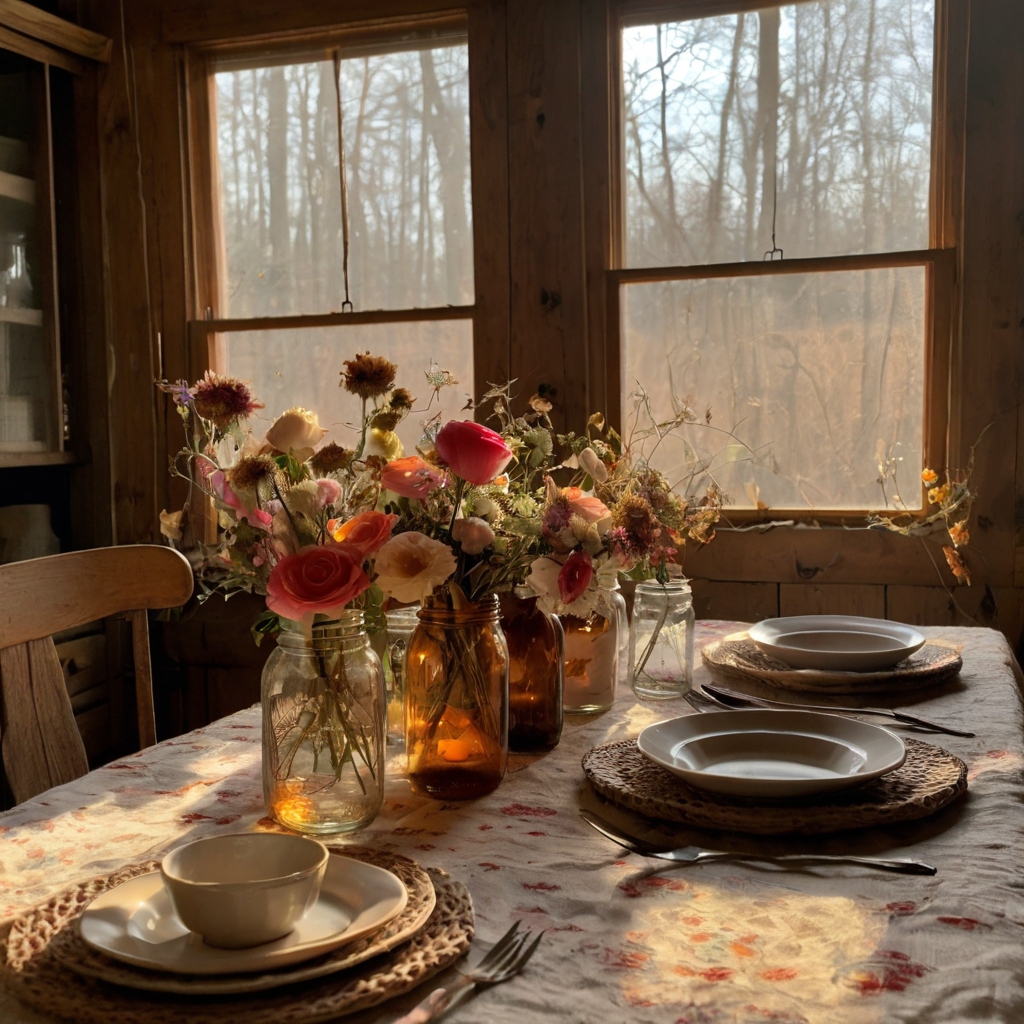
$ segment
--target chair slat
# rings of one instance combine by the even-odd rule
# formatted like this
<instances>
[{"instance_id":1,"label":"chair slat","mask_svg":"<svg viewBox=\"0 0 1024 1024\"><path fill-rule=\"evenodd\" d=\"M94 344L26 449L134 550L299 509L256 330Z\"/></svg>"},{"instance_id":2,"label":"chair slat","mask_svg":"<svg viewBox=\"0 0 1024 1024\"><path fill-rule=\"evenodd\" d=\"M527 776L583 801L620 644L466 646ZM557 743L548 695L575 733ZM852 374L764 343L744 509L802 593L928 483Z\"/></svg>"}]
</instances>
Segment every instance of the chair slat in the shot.
<instances>
[{"instance_id":1,"label":"chair slat","mask_svg":"<svg viewBox=\"0 0 1024 1024\"><path fill-rule=\"evenodd\" d=\"M33 698L49 771L50 786L62 784L77 778L89 771L88 760L82 739L75 720L58 656L52 639L48 637L27 643Z\"/></svg>"},{"instance_id":2,"label":"chair slat","mask_svg":"<svg viewBox=\"0 0 1024 1024\"><path fill-rule=\"evenodd\" d=\"M132 611L129 615L132 632L139 743L141 749L154 745L157 741L154 700L149 642L148 616L145 609Z\"/></svg>"}]
</instances>

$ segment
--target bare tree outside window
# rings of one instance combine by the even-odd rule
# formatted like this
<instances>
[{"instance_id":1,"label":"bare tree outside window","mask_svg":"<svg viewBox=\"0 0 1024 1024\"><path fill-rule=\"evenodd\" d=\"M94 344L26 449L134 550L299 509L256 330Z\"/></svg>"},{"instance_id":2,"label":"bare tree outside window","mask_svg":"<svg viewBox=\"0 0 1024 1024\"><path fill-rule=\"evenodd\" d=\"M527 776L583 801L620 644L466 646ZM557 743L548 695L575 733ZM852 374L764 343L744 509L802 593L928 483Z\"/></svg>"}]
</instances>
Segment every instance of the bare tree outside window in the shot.
<instances>
[{"instance_id":1,"label":"bare tree outside window","mask_svg":"<svg viewBox=\"0 0 1024 1024\"><path fill-rule=\"evenodd\" d=\"M627 267L663 267L923 250L929 246L934 0L831 0L715 17L629 27L623 31L624 254ZM667 418L687 394L712 407L713 423L736 430L753 452L726 448L714 465L734 504L843 509L886 507L893 495L878 484L879 462L892 450L908 468L904 498L916 504L922 445L926 282L922 268L890 269L622 285L624 410L639 378L648 387L655 412ZM658 452L670 472L682 477L721 446L713 433L693 431L693 449Z\"/></svg>"}]
</instances>

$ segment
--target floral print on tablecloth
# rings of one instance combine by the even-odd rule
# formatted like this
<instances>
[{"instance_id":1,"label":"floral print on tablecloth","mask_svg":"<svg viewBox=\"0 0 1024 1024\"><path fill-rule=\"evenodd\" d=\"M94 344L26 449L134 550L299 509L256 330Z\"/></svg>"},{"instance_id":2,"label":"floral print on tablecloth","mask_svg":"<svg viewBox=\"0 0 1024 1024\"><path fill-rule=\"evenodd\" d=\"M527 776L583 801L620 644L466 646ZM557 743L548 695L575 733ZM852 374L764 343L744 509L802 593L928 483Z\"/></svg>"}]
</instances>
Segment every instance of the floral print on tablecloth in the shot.
<instances>
[{"instance_id":1,"label":"floral print on tablecloth","mask_svg":"<svg viewBox=\"0 0 1024 1024\"><path fill-rule=\"evenodd\" d=\"M714 846L730 842L730 837L667 830L602 803L584 783L579 759L593 745L634 735L648 723L690 710L681 702L641 705L626 691L607 715L567 719L562 745L546 757L512 757L509 776L496 793L475 802L443 804L414 796L398 771L392 771L383 811L369 829L347 841L384 846L448 871L467 884L475 901L481 946L500 936L513 918L548 934L522 978L486 991L450 1014L450 1021L512 1024L534 1021L682 1024L785 1022L808 1024L1024 1020L1024 885L1020 805L1024 747L1016 665L1003 637L991 630L930 629L925 632L965 645L962 678L916 706L924 716L970 727L977 738L927 737L966 759L972 772L969 797L929 821L890 829L804 841L753 839L750 848L770 852L817 850L914 856L939 866L935 878L888 875L847 867L784 872L765 864L725 864L683 868L626 854L589 829L577 815L580 805L590 806L635 834ZM72 882L150 856L197 836L274 826L265 818L261 795L259 711L251 709L119 761L0 815L0 919L8 919ZM40 1020L0 992L0 1019L18 1024ZM352 1021L391 1021L422 994L361 1015ZM698 623L698 646L741 628L740 623Z\"/></svg>"}]
</instances>

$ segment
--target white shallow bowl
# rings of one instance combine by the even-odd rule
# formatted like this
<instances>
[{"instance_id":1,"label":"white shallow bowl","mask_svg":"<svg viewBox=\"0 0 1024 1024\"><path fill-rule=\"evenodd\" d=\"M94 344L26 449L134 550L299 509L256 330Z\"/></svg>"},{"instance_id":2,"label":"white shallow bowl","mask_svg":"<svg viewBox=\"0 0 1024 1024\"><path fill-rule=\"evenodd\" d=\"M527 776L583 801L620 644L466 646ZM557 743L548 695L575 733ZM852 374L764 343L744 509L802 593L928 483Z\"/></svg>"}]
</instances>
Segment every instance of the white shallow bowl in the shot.
<instances>
[{"instance_id":1,"label":"white shallow bowl","mask_svg":"<svg viewBox=\"0 0 1024 1024\"><path fill-rule=\"evenodd\" d=\"M904 763L906 752L902 739L885 728L841 716L815 712L750 709L692 714L648 726L639 734L638 747L645 756L696 787L724 794L778 798L810 795L851 787L894 771Z\"/></svg>"},{"instance_id":2,"label":"white shallow bowl","mask_svg":"<svg viewBox=\"0 0 1024 1024\"><path fill-rule=\"evenodd\" d=\"M256 947L237 949L212 948L183 924L174 910L160 873L155 871L130 880L100 895L88 906L77 923L83 941L111 957L134 966L181 975L218 976L269 971L316 957L378 930L403 911L409 898L404 884L394 873L365 862L331 854L318 898L310 910L284 938ZM220 986L215 991L246 991L250 988L242 981L236 986ZM141 976L140 987L157 988Z\"/></svg>"},{"instance_id":3,"label":"white shallow bowl","mask_svg":"<svg viewBox=\"0 0 1024 1024\"><path fill-rule=\"evenodd\" d=\"M270 942L287 935L317 900L329 857L325 845L305 837L274 833L250 833L204 838L177 848L163 858L160 868L171 904L182 923L212 946L228 949L246 948Z\"/></svg>"},{"instance_id":4,"label":"white shallow bowl","mask_svg":"<svg viewBox=\"0 0 1024 1024\"><path fill-rule=\"evenodd\" d=\"M893 667L920 649L927 640L919 631L901 623L856 616L811 615L770 619L757 623L748 630L749 638L766 654L794 668L847 671L876 671Z\"/></svg>"}]
</instances>

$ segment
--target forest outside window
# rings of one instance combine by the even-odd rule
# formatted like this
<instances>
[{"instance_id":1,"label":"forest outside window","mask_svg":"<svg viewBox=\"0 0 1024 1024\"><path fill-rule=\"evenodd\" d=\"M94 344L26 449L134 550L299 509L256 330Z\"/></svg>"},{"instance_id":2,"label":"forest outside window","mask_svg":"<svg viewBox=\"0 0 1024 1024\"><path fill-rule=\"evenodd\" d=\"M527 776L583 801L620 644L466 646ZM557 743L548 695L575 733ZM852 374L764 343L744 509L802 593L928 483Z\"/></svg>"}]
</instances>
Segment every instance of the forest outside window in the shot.
<instances>
[{"instance_id":1,"label":"forest outside window","mask_svg":"<svg viewBox=\"0 0 1024 1024\"><path fill-rule=\"evenodd\" d=\"M470 166L468 54L465 30L455 27L442 32L408 33L288 49L213 54L207 65L211 147L207 166L217 232L206 258L216 266L207 324L196 324L214 341L211 360L218 369L251 381L271 417L295 405L315 410L340 444L359 419L358 399L338 387L341 362L367 349L400 365L399 382L421 397L416 409L425 412L432 393L423 376L432 367L446 370L466 386L446 389L427 414L457 415L473 385L474 248ZM398 430L408 451L418 442L424 417L415 413Z\"/></svg>"},{"instance_id":2,"label":"forest outside window","mask_svg":"<svg viewBox=\"0 0 1024 1024\"><path fill-rule=\"evenodd\" d=\"M618 306L624 419L636 405L637 380L645 387L657 417L669 421L690 401L701 422L658 448L659 464L677 480L701 475L718 481L734 506L782 509L847 510L892 507L896 493L908 509L921 508L920 471L928 450L929 354L936 328L931 306L936 263L942 259L931 234L935 0L823 0L688 19L683 5L676 18L624 24L621 33L621 270L612 274Z\"/></svg>"}]
</instances>

